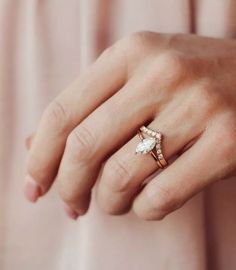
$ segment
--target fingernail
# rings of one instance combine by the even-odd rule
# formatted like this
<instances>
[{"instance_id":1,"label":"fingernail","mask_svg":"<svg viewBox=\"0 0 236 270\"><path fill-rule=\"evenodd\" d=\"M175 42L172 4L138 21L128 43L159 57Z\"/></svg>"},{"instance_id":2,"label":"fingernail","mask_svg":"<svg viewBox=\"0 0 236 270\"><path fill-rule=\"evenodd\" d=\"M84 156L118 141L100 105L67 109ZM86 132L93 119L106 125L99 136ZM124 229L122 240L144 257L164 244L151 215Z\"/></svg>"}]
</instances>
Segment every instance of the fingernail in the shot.
<instances>
[{"instance_id":1,"label":"fingernail","mask_svg":"<svg viewBox=\"0 0 236 270\"><path fill-rule=\"evenodd\" d=\"M35 203L42 194L41 188L40 187L33 178L29 175L27 175L25 179L26 182L25 183L24 192L25 196L30 202Z\"/></svg>"},{"instance_id":2,"label":"fingernail","mask_svg":"<svg viewBox=\"0 0 236 270\"><path fill-rule=\"evenodd\" d=\"M74 220L77 220L79 216L79 214L74 210L66 204L64 204L64 209L68 217L69 217Z\"/></svg>"}]
</instances>

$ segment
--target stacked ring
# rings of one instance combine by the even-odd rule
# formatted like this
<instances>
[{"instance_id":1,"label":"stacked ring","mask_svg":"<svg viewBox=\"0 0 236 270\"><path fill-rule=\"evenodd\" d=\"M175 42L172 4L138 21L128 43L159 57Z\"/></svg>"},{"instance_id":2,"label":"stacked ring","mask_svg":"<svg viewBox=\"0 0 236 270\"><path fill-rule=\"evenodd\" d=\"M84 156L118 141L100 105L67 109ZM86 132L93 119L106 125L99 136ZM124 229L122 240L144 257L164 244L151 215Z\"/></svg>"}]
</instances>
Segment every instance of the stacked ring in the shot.
<instances>
[{"instance_id":1,"label":"stacked ring","mask_svg":"<svg viewBox=\"0 0 236 270\"><path fill-rule=\"evenodd\" d=\"M162 134L159 132L144 126L142 126L138 131L139 139L140 137L141 142L137 145L135 153L138 154L145 154L150 153L161 169L165 168L168 164L168 162L166 161L162 152L161 144L162 140ZM143 134L149 135L145 138Z\"/></svg>"}]
</instances>

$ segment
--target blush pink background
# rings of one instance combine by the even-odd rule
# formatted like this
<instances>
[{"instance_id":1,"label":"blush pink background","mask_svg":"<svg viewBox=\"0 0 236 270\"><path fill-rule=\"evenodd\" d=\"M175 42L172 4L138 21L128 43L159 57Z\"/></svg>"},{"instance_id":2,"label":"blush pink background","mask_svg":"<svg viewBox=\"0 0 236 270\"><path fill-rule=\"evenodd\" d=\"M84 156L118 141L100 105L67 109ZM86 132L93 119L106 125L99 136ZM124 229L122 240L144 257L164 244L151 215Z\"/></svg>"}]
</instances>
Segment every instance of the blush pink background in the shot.
<instances>
[{"instance_id":1,"label":"blush pink background","mask_svg":"<svg viewBox=\"0 0 236 270\"><path fill-rule=\"evenodd\" d=\"M73 222L66 218L54 189L35 205L30 205L23 197L22 191L26 153L23 140L36 129L40 115L49 102L73 80L104 48L118 39L135 31L146 30L165 32L195 32L199 34L218 37L234 37L236 32L236 2L232 0L201 0L197 1L179 0L76 0L0 0L0 270L7 270L111 270L130 269L141 270L145 269L152 270L201 270L205 269L224 270L236 269L236 182L232 179L216 184L194 198L183 207L160 222L146 222L138 219L132 213L119 217L111 217L104 214L98 209L94 198L89 213L78 222Z\"/></svg>"}]
</instances>

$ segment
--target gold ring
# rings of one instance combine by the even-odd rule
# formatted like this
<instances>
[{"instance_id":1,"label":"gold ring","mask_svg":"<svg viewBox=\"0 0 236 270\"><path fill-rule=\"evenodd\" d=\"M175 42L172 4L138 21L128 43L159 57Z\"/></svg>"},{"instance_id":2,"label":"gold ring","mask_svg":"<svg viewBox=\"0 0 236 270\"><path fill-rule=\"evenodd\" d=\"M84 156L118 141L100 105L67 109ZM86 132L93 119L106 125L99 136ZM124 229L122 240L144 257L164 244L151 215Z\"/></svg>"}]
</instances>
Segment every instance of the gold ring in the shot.
<instances>
[{"instance_id":1,"label":"gold ring","mask_svg":"<svg viewBox=\"0 0 236 270\"><path fill-rule=\"evenodd\" d=\"M135 153L138 154L145 154L150 153L161 169L165 168L168 164L163 155L161 146L162 138L162 134L158 131L153 130L144 126L143 126L139 128L138 134L141 141L138 145L137 145ZM143 134L149 135L145 138Z\"/></svg>"}]
</instances>

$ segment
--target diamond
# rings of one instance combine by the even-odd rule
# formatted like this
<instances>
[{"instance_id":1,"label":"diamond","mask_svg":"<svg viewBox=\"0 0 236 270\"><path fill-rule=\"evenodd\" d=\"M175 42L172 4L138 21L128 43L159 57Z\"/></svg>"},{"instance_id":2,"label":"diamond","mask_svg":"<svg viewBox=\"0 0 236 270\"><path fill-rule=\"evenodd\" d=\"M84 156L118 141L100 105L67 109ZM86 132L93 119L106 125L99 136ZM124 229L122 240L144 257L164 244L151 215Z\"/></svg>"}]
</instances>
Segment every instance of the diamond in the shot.
<instances>
[{"instance_id":1,"label":"diamond","mask_svg":"<svg viewBox=\"0 0 236 270\"><path fill-rule=\"evenodd\" d=\"M154 138L146 138L144 139L137 145L136 150L135 152L137 153L144 154L148 153L155 147L156 141Z\"/></svg>"}]
</instances>

